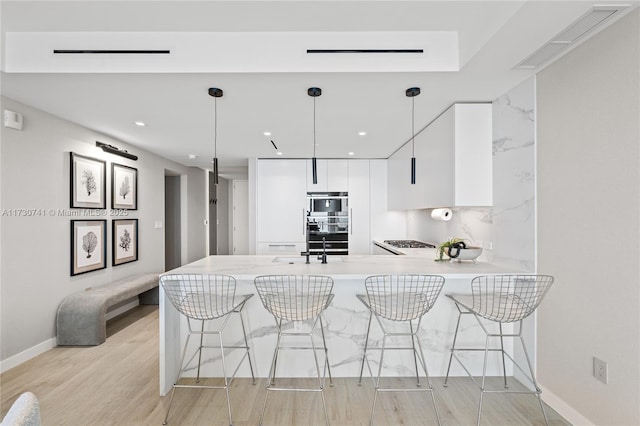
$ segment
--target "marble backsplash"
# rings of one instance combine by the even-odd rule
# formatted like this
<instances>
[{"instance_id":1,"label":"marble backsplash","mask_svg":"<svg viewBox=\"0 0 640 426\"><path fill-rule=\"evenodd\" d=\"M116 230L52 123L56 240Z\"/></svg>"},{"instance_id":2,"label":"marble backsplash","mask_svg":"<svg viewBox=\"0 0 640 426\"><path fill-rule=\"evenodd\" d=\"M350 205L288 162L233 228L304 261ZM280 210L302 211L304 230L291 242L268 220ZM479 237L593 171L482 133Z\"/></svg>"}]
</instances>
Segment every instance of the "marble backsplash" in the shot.
<instances>
[{"instance_id":1,"label":"marble backsplash","mask_svg":"<svg viewBox=\"0 0 640 426\"><path fill-rule=\"evenodd\" d=\"M530 78L493 102L493 188L494 200L492 208L453 208L453 215L451 220L447 222L437 221L431 218L431 210L415 210L407 212L407 237L438 243L453 237L463 238L477 245L484 245L485 249L479 261L496 261L512 263L524 269L533 271L535 266L535 78ZM490 241L493 249L487 249Z\"/></svg>"}]
</instances>

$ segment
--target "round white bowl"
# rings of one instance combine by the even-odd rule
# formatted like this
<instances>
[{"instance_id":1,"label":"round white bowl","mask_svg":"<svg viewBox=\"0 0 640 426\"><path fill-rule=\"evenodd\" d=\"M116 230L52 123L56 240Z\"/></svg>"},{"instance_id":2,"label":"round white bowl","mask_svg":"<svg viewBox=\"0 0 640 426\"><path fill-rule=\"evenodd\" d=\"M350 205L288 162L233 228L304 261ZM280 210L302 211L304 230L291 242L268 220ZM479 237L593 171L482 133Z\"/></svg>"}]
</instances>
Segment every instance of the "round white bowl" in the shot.
<instances>
[{"instance_id":1,"label":"round white bowl","mask_svg":"<svg viewBox=\"0 0 640 426\"><path fill-rule=\"evenodd\" d=\"M465 248L460 249L458 257L455 258L451 258L451 261L473 260L474 262L482 253L483 249L480 247L469 247Z\"/></svg>"}]
</instances>

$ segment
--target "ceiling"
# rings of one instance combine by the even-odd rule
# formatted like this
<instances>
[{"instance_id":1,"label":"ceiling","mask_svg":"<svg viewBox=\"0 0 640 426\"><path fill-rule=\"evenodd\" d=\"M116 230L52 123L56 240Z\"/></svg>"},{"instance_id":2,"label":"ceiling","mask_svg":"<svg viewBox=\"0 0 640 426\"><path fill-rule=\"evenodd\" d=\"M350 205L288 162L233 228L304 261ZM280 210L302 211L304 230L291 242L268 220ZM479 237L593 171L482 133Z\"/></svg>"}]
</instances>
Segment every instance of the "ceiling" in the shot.
<instances>
[{"instance_id":1,"label":"ceiling","mask_svg":"<svg viewBox=\"0 0 640 426\"><path fill-rule=\"evenodd\" d=\"M190 47L210 61L203 67L191 67L186 63L168 73L166 67L147 62L142 69L132 58L130 70L125 66L113 71L108 57L92 58L91 67L70 67L55 73L45 67L27 72L11 70L3 54L1 94L185 165L209 168L214 148L214 99L207 94L209 86L224 89L224 97L217 99L217 151L221 172L230 176L247 165L248 158L309 158L313 151L313 99L306 94L309 87L320 87L324 93L316 100L316 157L321 158L386 158L411 138L411 99L405 96L405 89L418 85L423 93L415 99L415 129L419 130L454 102L491 102L538 71L514 67L595 5L594 1L183 1L2 1L0 5L4 52L11 49L6 33L39 32L118 33L122 32L155 33L178 41L186 33L247 35L247 40L266 43L260 51L248 53L239 47L229 56L217 56L206 43ZM268 44L264 33L284 33L286 40L337 33L383 33L391 38L402 32L431 32L436 31L457 32L459 71L376 71L397 60L399 55L367 54L365 67L350 67L345 56L326 55L319 72L272 59L277 43ZM79 43L89 35L76 34ZM283 156L277 157L272 139ZM135 121L145 122L146 127L135 126Z\"/></svg>"}]
</instances>

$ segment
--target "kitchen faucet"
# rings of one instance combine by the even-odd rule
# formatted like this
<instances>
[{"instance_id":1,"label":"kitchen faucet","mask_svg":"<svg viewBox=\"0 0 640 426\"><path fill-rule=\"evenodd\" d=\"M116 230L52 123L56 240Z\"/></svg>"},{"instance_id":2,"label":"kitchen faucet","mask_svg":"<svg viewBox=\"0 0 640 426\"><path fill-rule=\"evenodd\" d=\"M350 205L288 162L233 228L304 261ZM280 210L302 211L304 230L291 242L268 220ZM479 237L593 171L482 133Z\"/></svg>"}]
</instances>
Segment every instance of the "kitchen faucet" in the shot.
<instances>
[{"instance_id":1,"label":"kitchen faucet","mask_svg":"<svg viewBox=\"0 0 640 426\"><path fill-rule=\"evenodd\" d=\"M322 242L323 250L322 255L317 258L321 259L321 264L327 264L326 244L326 238L324 237L322 237Z\"/></svg>"}]
</instances>

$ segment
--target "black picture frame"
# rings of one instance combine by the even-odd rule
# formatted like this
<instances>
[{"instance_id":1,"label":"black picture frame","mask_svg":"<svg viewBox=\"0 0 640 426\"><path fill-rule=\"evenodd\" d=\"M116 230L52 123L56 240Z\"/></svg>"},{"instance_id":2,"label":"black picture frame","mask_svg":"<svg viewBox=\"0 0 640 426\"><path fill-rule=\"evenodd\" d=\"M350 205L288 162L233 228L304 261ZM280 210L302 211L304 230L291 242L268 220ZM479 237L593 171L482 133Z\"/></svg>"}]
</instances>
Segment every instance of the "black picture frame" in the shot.
<instances>
[{"instance_id":1,"label":"black picture frame","mask_svg":"<svg viewBox=\"0 0 640 426\"><path fill-rule=\"evenodd\" d=\"M131 210L137 210L138 188L138 170L135 168L116 163L112 163L111 170L111 205L112 209Z\"/></svg>"},{"instance_id":2,"label":"black picture frame","mask_svg":"<svg viewBox=\"0 0 640 426\"><path fill-rule=\"evenodd\" d=\"M71 220L70 233L70 275L74 276L106 268L107 264L106 258L107 254L106 234L106 220Z\"/></svg>"},{"instance_id":3,"label":"black picture frame","mask_svg":"<svg viewBox=\"0 0 640 426\"><path fill-rule=\"evenodd\" d=\"M105 161L71 152L70 157L70 208L101 209L106 209L106 163Z\"/></svg>"},{"instance_id":4,"label":"black picture frame","mask_svg":"<svg viewBox=\"0 0 640 426\"><path fill-rule=\"evenodd\" d=\"M136 261L138 260L138 219L120 219L112 221L112 266L116 266Z\"/></svg>"}]
</instances>

